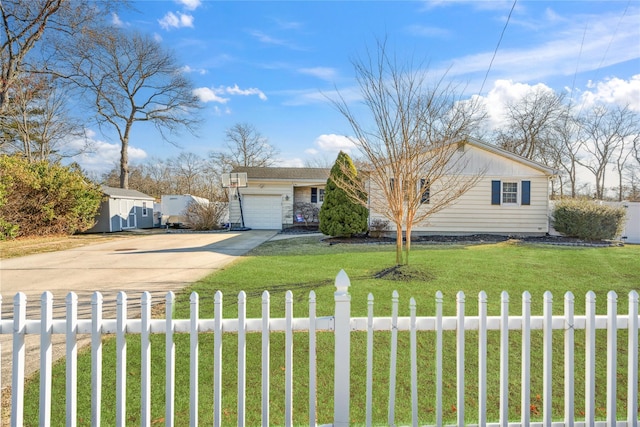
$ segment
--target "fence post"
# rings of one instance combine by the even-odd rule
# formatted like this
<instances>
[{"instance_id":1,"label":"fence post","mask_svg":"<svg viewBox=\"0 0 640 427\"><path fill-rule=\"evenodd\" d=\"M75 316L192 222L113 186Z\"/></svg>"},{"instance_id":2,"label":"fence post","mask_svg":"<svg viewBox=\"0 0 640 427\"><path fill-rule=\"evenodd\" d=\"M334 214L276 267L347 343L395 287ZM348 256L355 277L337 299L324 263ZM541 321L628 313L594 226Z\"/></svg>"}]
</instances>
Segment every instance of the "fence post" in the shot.
<instances>
[{"instance_id":1,"label":"fence post","mask_svg":"<svg viewBox=\"0 0 640 427\"><path fill-rule=\"evenodd\" d=\"M334 320L335 347L334 358L334 426L349 426L350 386L350 297L348 290L350 284L350 280L344 270L341 270L336 277L335 284L336 290L334 294L335 305Z\"/></svg>"}]
</instances>

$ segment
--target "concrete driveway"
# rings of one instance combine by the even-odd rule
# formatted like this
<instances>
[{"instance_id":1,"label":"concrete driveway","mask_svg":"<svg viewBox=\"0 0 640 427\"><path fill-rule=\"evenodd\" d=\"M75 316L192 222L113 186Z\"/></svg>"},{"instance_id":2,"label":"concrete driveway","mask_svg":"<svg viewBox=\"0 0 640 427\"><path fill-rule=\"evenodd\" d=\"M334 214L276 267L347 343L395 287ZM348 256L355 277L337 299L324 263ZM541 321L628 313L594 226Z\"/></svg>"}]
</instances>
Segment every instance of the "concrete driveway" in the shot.
<instances>
[{"instance_id":1,"label":"concrete driveway","mask_svg":"<svg viewBox=\"0 0 640 427\"><path fill-rule=\"evenodd\" d=\"M79 318L90 318L90 300L94 291L100 291L104 298L104 318L114 318L116 294L120 291L127 292L129 317L139 316L139 299L143 291L151 291L154 303L162 303L167 291L176 291L224 267L245 253L276 235L276 231L253 230L240 232L200 233L161 233L85 246L63 251L33 255L0 261L0 294L2 298L2 320L13 319L13 299L16 293L23 292L27 295L27 319L40 319L40 299L43 292L50 291L54 297L54 318L64 318L64 299L70 291L77 293L79 302L78 313ZM10 385L11 349L11 336L3 333L0 337L2 370L0 374L2 387ZM39 335L30 335L27 345L28 351L38 356ZM35 364L29 364L27 375L38 369L37 359ZM57 342L64 342L64 335L56 335ZM3 332L10 332L13 328L4 328Z\"/></svg>"}]
</instances>

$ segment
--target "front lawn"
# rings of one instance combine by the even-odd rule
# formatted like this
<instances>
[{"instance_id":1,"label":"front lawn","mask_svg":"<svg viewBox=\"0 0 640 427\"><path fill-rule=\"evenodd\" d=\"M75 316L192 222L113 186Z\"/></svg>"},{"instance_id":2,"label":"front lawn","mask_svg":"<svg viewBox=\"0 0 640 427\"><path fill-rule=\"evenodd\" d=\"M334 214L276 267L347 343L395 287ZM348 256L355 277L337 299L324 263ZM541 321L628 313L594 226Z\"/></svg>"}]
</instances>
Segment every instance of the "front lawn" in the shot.
<instances>
[{"instance_id":1,"label":"front lawn","mask_svg":"<svg viewBox=\"0 0 640 427\"><path fill-rule=\"evenodd\" d=\"M339 270L344 269L351 279L352 317L366 317L367 294L375 296L375 316L390 316L392 290L400 293L400 316L407 316L410 296L416 299L419 316L432 316L435 312L434 296L437 289L444 293L444 316L454 316L456 293L461 290L466 294L466 315L477 315L477 296L482 289L488 294L488 315L499 315L500 292L509 291L512 315L520 315L522 291L528 290L533 297L532 314L542 315L542 294L549 289L554 297L554 314L563 313L563 294L570 290L576 297L576 314L583 314L586 291L596 292L598 314L605 314L608 290L617 291L619 313L626 313L628 292L640 289L640 246L601 248L582 248L504 243L485 245L413 246L412 269L422 280L396 281L373 278L375 274L392 265L395 259L394 247L389 245L329 245L309 237L265 243L242 260L194 285L179 295L175 318L189 318L189 294L196 291L200 297L200 318L213 318L213 294L220 289L224 296L224 318L237 316L237 294L242 289L248 294L247 317L261 317L261 294L266 288L271 294L271 317L284 317L284 292L294 291L294 316L307 317L309 291L314 290L317 296L317 314L324 317L333 313L333 282ZM333 408L333 334L318 333L318 424L331 423ZM419 333L420 424L432 424L435 418L434 403L433 332ZM308 337L306 333L297 333L294 340L294 425L308 424ZM379 332L375 340L374 401L374 424L386 424L389 358L389 333ZM364 423L365 333L352 333L352 391L351 417L354 424ZM236 335L227 333L224 338L223 393L223 422L228 425L236 425ZM248 336L247 387L247 425L260 424L260 334ZM200 381L199 424L212 424L213 387L212 372L213 336L202 333L200 344ZM283 334L273 333L271 340L271 425L283 424L284 378ZM176 425L188 425L189 401L189 336L177 336ZM140 353L139 336L128 336L127 416L131 425L140 425L139 397ZM477 333L466 332L466 396L465 411L467 423L477 422ZM408 333L400 333L396 420L406 423L410 422ZM153 373L152 418L160 423L164 416L164 336L153 336ZM104 350L103 425L114 425L115 341L107 338ZM454 333L447 333L444 372L444 414L447 423L456 421ZM531 419L541 419L542 401L541 334L534 330L532 337ZM510 399L510 419L520 418L520 336L513 331L510 335L510 383L513 388ZM499 334L489 333L489 420L497 421L499 404L498 399ZM553 418L562 417L563 393L562 330L554 333ZM81 355L79 365L79 425L90 425L90 352ZM584 417L583 351L584 333L576 331L576 417ZM618 416L626 415L626 331L619 331ZM603 417L605 404L605 354L599 351L597 374L597 417ZM59 362L54 371L54 408L64 408L64 364ZM37 425L37 377L28 387L26 425ZM52 418L53 425L64 425L64 415L62 410ZM603 350L607 337L598 331L598 348Z\"/></svg>"}]
</instances>

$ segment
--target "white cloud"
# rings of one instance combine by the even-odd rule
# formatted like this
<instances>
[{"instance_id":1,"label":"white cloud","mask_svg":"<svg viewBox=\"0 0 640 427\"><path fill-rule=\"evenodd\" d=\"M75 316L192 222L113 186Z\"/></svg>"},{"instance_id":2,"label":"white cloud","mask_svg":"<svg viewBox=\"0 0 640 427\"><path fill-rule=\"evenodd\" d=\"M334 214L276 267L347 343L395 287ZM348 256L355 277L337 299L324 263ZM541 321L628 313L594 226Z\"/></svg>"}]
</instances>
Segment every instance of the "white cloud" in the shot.
<instances>
[{"instance_id":1,"label":"white cloud","mask_svg":"<svg viewBox=\"0 0 640 427\"><path fill-rule=\"evenodd\" d=\"M303 68L298 70L300 73L309 75L325 80L330 81L334 80L337 74L336 70L334 68L326 67L315 67L311 68Z\"/></svg>"},{"instance_id":2,"label":"white cloud","mask_svg":"<svg viewBox=\"0 0 640 427\"><path fill-rule=\"evenodd\" d=\"M124 25L123 21L122 21L118 15L114 12L112 15L111 23L116 27L123 27Z\"/></svg>"},{"instance_id":3,"label":"white cloud","mask_svg":"<svg viewBox=\"0 0 640 427\"><path fill-rule=\"evenodd\" d=\"M266 101L267 99L266 95L260 90L256 88L240 89L237 84L232 87L225 87L225 93L232 95L238 95L242 96L257 95L261 100Z\"/></svg>"},{"instance_id":4,"label":"white cloud","mask_svg":"<svg viewBox=\"0 0 640 427\"><path fill-rule=\"evenodd\" d=\"M158 33L153 32L153 38L156 42L160 43L163 40L161 35Z\"/></svg>"},{"instance_id":5,"label":"white cloud","mask_svg":"<svg viewBox=\"0 0 640 427\"><path fill-rule=\"evenodd\" d=\"M176 0L176 3L183 5L184 8L188 10L194 10L198 8L201 4L201 0Z\"/></svg>"},{"instance_id":6,"label":"white cloud","mask_svg":"<svg viewBox=\"0 0 640 427\"><path fill-rule=\"evenodd\" d=\"M194 16L179 12L176 14L172 12L168 12L162 19L158 20L161 27L166 30L173 28L193 27Z\"/></svg>"},{"instance_id":7,"label":"white cloud","mask_svg":"<svg viewBox=\"0 0 640 427\"><path fill-rule=\"evenodd\" d=\"M194 94L199 97L202 102L215 102L223 104L227 103L231 99L221 95L241 96L246 96L257 95L261 100L266 101L267 97L261 90L254 88L242 89L237 85L232 86L213 88L203 87L194 89Z\"/></svg>"},{"instance_id":8,"label":"white cloud","mask_svg":"<svg viewBox=\"0 0 640 427\"><path fill-rule=\"evenodd\" d=\"M205 103L210 102L215 102L219 103L224 104L229 101L229 98L226 98L218 96L219 92L215 89L204 87L193 89L193 93L200 99L200 101Z\"/></svg>"},{"instance_id":9,"label":"white cloud","mask_svg":"<svg viewBox=\"0 0 640 427\"><path fill-rule=\"evenodd\" d=\"M201 69L195 69L189 66L190 65L184 65L186 66L182 67L182 71L185 73L197 73L201 75L203 75L207 74L207 70L205 69L199 68Z\"/></svg>"},{"instance_id":10,"label":"white cloud","mask_svg":"<svg viewBox=\"0 0 640 427\"><path fill-rule=\"evenodd\" d=\"M640 112L640 73L626 80L615 77L606 79L604 81L596 82L590 81L587 86L588 90L582 93L581 98L583 103L587 106L599 103L616 104L622 107L629 106L629 110Z\"/></svg>"},{"instance_id":11,"label":"white cloud","mask_svg":"<svg viewBox=\"0 0 640 427\"><path fill-rule=\"evenodd\" d=\"M108 172L119 164L121 145L118 143L111 143L101 140L95 139L95 132L88 130L87 133L88 141L91 151L73 157L71 160L77 162L85 170L92 173L101 174ZM145 150L130 145L128 148L129 162L134 163L147 158L147 154ZM79 139L68 142L70 146L79 148L84 147L87 141Z\"/></svg>"},{"instance_id":12,"label":"white cloud","mask_svg":"<svg viewBox=\"0 0 640 427\"><path fill-rule=\"evenodd\" d=\"M337 153L340 151L345 151L343 152L349 153L356 148L352 140L347 137L342 135L330 134L324 134L319 136L318 136L314 142L315 147L322 152Z\"/></svg>"},{"instance_id":13,"label":"white cloud","mask_svg":"<svg viewBox=\"0 0 640 427\"><path fill-rule=\"evenodd\" d=\"M507 104L516 102L524 97L528 94L537 91L551 91L553 90L541 82L535 85L523 83L514 82L510 80L497 80L492 88L486 96L482 96L479 100L484 104L488 115L488 121L487 125L490 130L496 129L505 123L506 106Z\"/></svg>"}]
</instances>

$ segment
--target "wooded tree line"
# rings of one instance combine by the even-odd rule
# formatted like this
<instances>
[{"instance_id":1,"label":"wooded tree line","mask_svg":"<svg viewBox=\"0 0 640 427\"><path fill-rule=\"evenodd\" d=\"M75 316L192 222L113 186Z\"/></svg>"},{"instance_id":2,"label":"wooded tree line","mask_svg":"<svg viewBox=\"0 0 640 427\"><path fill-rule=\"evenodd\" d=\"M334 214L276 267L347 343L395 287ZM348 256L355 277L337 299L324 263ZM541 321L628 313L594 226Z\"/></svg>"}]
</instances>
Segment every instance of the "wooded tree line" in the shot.
<instances>
[{"instance_id":1,"label":"wooded tree line","mask_svg":"<svg viewBox=\"0 0 640 427\"><path fill-rule=\"evenodd\" d=\"M164 140L171 141L181 131L194 132L198 127L200 105L193 93L193 88L173 54L148 35L110 25L108 21L112 13L128 5L126 0L103 2L87 0L1 0L0 11L2 15L0 47L0 153L18 154L30 161L48 160L55 162L92 149L84 132L91 124L117 135L121 148L119 165L104 178L107 183L124 188L134 188L157 195L166 191L211 196L219 173L235 166L271 166L277 162L278 150L250 124L240 123L227 130L226 146L204 158L186 152L174 159L153 159L138 165L129 165L128 152L132 127L141 122L153 123ZM414 132L423 132L430 142L448 140L454 135L474 135L508 150L562 171L552 190L555 197L584 195L595 198L640 199L640 117L630 106L603 104L589 106L542 86L536 88L520 99L507 103L498 126L488 130L487 114L478 98L463 98L461 89L438 76L411 81L405 79L415 71L410 64L377 64L364 61L356 70L364 89L363 98L371 105L376 102L375 67L383 65L393 71L398 82L408 85L403 90L407 99L398 99L377 116L386 132L395 132L395 118L414 116L408 123ZM348 103L338 101L333 104L352 124L356 139L373 137L350 116ZM372 164L364 152L361 159L354 153L354 163ZM92 113L90 117L74 116L79 107ZM385 58L384 44L375 46ZM580 177L579 170L587 171L588 179ZM401 155L412 155L410 149Z\"/></svg>"}]
</instances>

